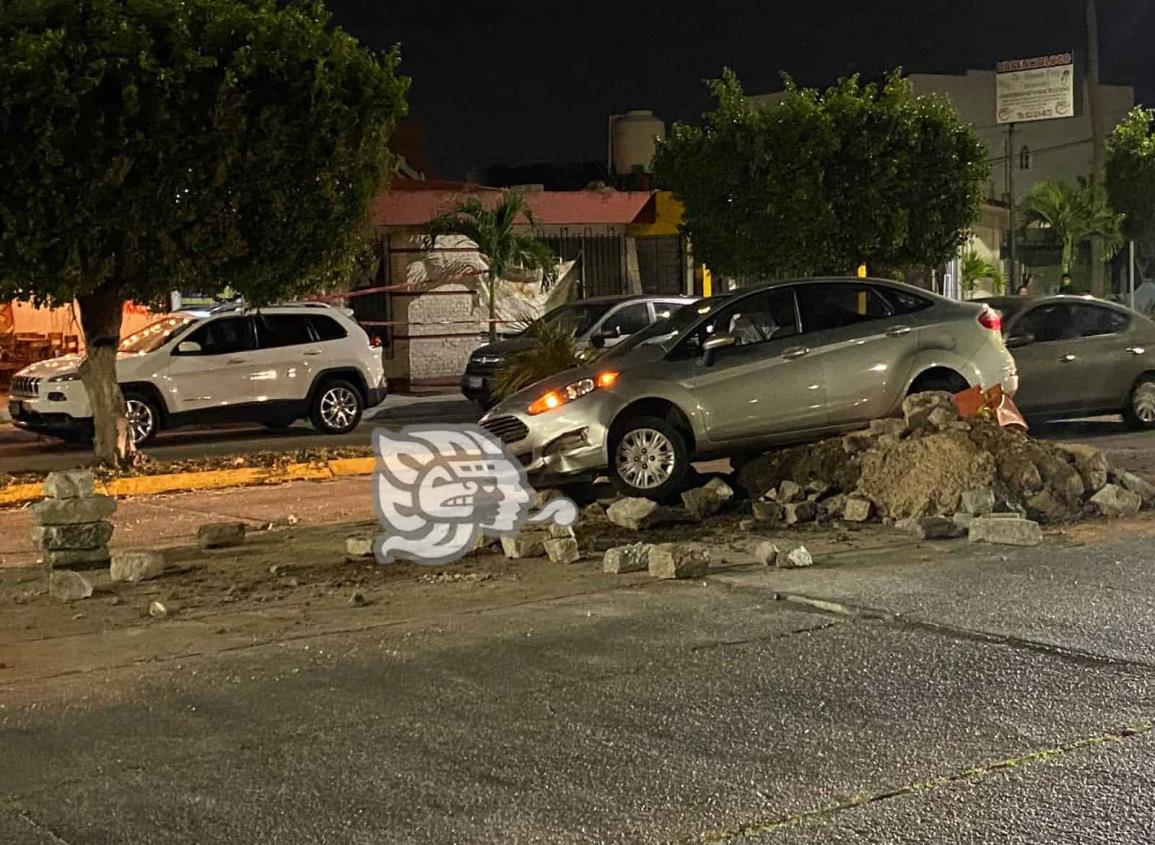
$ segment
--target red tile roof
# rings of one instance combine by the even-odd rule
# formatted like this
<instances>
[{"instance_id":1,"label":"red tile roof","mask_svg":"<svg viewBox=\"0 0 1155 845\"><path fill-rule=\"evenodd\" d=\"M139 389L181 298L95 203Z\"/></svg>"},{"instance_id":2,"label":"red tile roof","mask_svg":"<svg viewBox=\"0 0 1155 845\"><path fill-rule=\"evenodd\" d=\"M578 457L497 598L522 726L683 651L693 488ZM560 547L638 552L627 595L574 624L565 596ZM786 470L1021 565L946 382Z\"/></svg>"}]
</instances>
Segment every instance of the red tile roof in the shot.
<instances>
[{"instance_id":1,"label":"red tile roof","mask_svg":"<svg viewBox=\"0 0 1155 845\"><path fill-rule=\"evenodd\" d=\"M655 213L654 196L652 192L591 191L539 191L526 193L527 202L540 225L619 225L653 222ZM439 214L449 210L466 196L477 195L487 204L495 204L502 194L498 190L475 185L398 180L388 192L376 198L372 204L372 222L378 226L423 226Z\"/></svg>"}]
</instances>

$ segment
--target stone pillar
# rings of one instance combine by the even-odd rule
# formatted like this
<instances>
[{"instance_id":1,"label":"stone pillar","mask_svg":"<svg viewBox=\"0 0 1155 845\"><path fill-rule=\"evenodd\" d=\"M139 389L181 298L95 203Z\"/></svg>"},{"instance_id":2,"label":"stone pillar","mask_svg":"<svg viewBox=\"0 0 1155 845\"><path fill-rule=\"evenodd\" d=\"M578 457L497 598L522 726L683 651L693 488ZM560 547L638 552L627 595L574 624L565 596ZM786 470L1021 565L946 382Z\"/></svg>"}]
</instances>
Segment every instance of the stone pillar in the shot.
<instances>
[{"instance_id":1,"label":"stone pillar","mask_svg":"<svg viewBox=\"0 0 1155 845\"><path fill-rule=\"evenodd\" d=\"M31 507L35 524L32 540L42 550L42 561L47 569L94 569L108 567L110 558L108 544L113 532L113 525L107 521L116 508L116 502L111 497L95 494L93 473L89 470L72 470L48 474L44 484L45 498Z\"/></svg>"}]
</instances>

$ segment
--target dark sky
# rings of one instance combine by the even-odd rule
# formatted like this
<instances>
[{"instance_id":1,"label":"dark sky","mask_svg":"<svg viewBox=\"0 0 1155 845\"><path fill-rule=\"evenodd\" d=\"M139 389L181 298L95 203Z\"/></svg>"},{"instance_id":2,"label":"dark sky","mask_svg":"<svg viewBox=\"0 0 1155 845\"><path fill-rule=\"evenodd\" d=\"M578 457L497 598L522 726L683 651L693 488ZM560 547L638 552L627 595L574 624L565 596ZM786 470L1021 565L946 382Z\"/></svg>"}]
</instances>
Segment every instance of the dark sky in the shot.
<instances>
[{"instance_id":1,"label":"dark sky","mask_svg":"<svg viewBox=\"0 0 1155 845\"><path fill-rule=\"evenodd\" d=\"M412 78L411 117L426 125L431 166L440 177L457 178L491 164L604 159L607 116L632 108L650 108L666 120L698 118L707 103L702 82L728 65L737 71L749 94L775 90L783 69L805 85L822 86L851 71L873 76L899 64L909 72L961 72L968 68L991 68L998 59L1027 57L1084 47L1083 0L797 0L791 4L764 0L625 0L558 3L542 0L328 0L337 23L372 47L402 44L404 73ZM1138 101L1155 104L1155 0L1099 0L1103 81L1134 84Z\"/></svg>"}]
</instances>

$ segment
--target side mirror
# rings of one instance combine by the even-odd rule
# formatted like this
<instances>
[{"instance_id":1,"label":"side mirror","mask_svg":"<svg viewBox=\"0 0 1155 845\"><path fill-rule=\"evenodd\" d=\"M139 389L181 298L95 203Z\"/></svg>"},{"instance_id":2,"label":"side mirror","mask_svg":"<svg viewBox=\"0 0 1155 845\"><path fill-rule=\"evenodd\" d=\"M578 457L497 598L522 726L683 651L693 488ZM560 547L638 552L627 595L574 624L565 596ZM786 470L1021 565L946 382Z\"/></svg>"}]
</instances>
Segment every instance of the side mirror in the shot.
<instances>
[{"instance_id":1,"label":"side mirror","mask_svg":"<svg viewBox=\"0 0 1155 845\"><path fill-rule=\"evenodd\" d=\"M176 348L176 353L182 355L194 355L202 352L202 347L198 342L192 341L182 341Z\"/></svg>"},{"instance_id":2,"label":"side mirror","mask_svg":"<svg viewBox=\"0 0 1155 845\"><path fill-rule=\"evenodd\" d=\"M1013 335L1007 338L1005 345L1009 348L1017 348L1033 344L1036 340L1035 336L1028 334L1022 335Z\"/></svg>"},{"instance_id":3,"label":"side mirror","mask_svg":"<svg viewBox=\"0 0 1155 845\"><path fill-rule=\"evenodd\" d=\"M607 345L607 341L617 336L603 330L602 330L599 331L590 336L590 345L597 349L602 349Z\"/></svg>"},{"instance_id":4,"label":"side mirror","mask_svg":"<svg viewBox=\"0 0 1155 845\"><path fill-rule=\"evenodd\" d=\"M718 350L730 347L735 346L737 342L737 338L732 334L724 332L714 334L705 340L702 347L704 363L708 366L712 363L714 356Z\"/></svg>"}]
</instances>

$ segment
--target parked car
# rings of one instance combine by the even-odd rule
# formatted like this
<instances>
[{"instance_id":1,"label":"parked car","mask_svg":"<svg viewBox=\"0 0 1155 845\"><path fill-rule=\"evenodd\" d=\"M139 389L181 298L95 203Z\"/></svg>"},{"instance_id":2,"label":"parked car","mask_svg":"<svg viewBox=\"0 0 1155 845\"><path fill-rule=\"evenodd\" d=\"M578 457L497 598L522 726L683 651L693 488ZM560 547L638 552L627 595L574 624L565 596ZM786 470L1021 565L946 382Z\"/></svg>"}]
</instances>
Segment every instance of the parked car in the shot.
<instances>
[{"instance_id":1,"label":"parked car","mask_svg":"<svg viewBox=\"0 0 1155 845\"><path fill-rule=\"evenodd\" d=\"M724 300L701 300L607 351L595 361L537 383L497 405L479 423L507 443L537 484L572 481L608 473L623 493L662 499L681 489L693 459L741 455L773 445L805 440L861 426L866 421L896 413L907 394L930 389L961 390L969 386L1002 384L1011 395L1016 389L1015 364L1002 339L998 312L988 306L957 302L895 282L869 279L824 278L775 282L739 291Z\"/></svg>"},{"instance_id":2,"label":"parked car","mask_svg":"<svg viewBox=\"0 0 1155 845\"><path fill-rule=\"evenodd\" d=\"M1088 296L1056 295L1040 297L1002 297L983 300L1003 314L1003 333L1017 363L1021 385L1014 401L1024 414L1037 418L1056 418L1120 413L1129 424L1137 428L1155 428L1155 322L1123 306Z\"/></svg>"},{"instance_id":3,"label":"parked car","mask_svg":"<svg viewBox=\"0 0 1155 845\"><path fill-rule=\"evenodd\" d=\"M692 297L632 295L591 298L566 304L552 310L539 319L542 323L557 324L567 322L572 325L578 350L611 347L657 320L668 318L673 311L696 300ZM515 336L484 345L472 353L461 381L461 393L485 411L496 403L496 398L492 393L492 377L509 354L532 347L534 342L532 325Z\"/></svg>"},{"instance_id":4,"label":"parked car","mask_svg":"<svg viewBox=\"0 0 1155 845\"><path fill-rule=\"evenodd\" d=\"M197 423L254 422L278 429L306 416L319 431L340 435L356 427L365 409L381 403L388 392L381 355L364 330L343 311L316 302L247 310L242 306L227 306L205 314L176 311L121 341L116 372L124 395L131 434L138 446L150 440L159 430ZM78 371L82 356L72 355L38 362L14 374L8 408L16 426L74 441L92 437L92 410Z\"/></svg>"}]
</instances>

